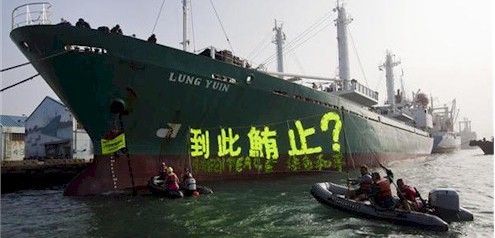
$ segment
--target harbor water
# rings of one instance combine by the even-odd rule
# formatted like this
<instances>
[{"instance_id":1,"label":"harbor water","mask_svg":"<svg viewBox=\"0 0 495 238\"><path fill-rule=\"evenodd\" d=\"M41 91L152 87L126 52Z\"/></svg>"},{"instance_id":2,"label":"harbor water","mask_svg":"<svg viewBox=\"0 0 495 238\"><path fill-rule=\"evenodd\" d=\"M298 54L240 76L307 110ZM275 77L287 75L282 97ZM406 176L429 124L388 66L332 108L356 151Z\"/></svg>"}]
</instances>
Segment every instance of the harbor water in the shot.
<instances>
[{"instance_id":1,"label":"harbor water","mask_svg":"<svg viewBox=\"0 0 495 238\"><path fill-rule=\"evenodd\" d=\"M394 172L396 178L404 178L407 183L417 187L424 198L430 190L439 187L451 187L459 192L462 206L473 212L475 221L460 223L451 223L448 233L441 233L419 230L415 228L394 225L390 223L359 218L337 210L325 207L317 202L309 193L311 187L315 182L328 181L345 183L347 173L332 172L303 176L293 176L275 179L219 182L207 184L216 192L212 195L194 199L170 200L148 196L106 196L75 198L62 196L63 187L43 190L27 190L1 195L1 237L219 237L360 237L364 236L379 237L387 236L392 237L400 236L419 237L441 236L450 237L492 237L494 230L493 221L494 188L493 155L483 155L480 149L459 151L452 154L437 154L410 160L393 162L388 165ZM357 172L350 171L350 176L356 176Z\"/></svg>"}]
</instances>

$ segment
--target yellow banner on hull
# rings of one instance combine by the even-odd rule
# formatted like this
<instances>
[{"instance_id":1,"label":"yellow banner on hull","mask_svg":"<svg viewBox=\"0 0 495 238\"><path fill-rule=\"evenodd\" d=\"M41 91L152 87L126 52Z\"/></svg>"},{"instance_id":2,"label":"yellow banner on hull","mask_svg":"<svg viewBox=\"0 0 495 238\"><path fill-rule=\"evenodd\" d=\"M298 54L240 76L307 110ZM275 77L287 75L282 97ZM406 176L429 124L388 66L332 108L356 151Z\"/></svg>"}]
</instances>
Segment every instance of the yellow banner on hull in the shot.
<instances>
[{"instance_id":1,"label":"yellow banner on hull","mask_svg":"<svg viewBox=\"0 0 495 238\"><path fill-rule=\"evenodd\" d=\"M108 140L104 139L101 139L101 146L102 154L105 155L111 154L121 149L126 147L125 138L125 134L123 133L113 139Z\"/></svg>"}]
</instances>

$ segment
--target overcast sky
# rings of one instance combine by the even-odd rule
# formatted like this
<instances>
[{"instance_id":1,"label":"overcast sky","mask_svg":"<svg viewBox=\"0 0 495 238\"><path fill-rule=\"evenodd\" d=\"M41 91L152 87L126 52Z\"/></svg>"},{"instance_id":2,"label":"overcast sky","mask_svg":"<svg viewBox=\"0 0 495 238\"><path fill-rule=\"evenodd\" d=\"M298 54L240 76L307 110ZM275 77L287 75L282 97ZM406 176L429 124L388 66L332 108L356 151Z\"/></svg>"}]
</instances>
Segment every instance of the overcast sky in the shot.
<instances>
[{"instance_id":1,"label":"overcast sky","mask_svg":"<svg viewBox=\"0 0 495 238\"><path fill-rule=\"evenodd\" d=\"M493 4L491 0L414 0L351 0L346 2L348 12L354 20L349 26L356 52L350 41L351 77L380 92L380 101L385 100L385 74L377 68L384 61L386 49L390 50L401 58L406 94L419 89L433 96L437 105L447 103L456 98L460 113L459 118L467 117L472 120L473 128L481 136L491 137L493 133L493 55ZM338 73L336 30L332 22L337 16L332 10L336 2L325 0L213 0L233 47L235 54L243 58L249 58L256 66L275 52L275 45L271 43L274 18L281 21L288 43L324 16L331 15L322 24L309 34L310 38L285 55L285 72L334 77ZM52 22L58 23L62 17L73 23L82 16L93 27L120 24L125 34L133 34L145 39L150 35L162 0L132 1L111 1L107 0L91 1L60 1L52 1ZM24 114L29 115L45 96L58 97L40 77L27 83L1 93L1 114L19 115ZM208 0L192 0L194 39L191 49L199 49L212 45L218 48L230 48ZM179 48L182 35L181 0L166 0L155 31L159 44ZM2 68L26 62L25 58L9 38L12 9L26 1L2 0L1 61ZM30 65L22 68L2 73L1 88L36 74ZM267 65L269 70L275 71L276 66L274 61ZM358 66L357 54L363 67ZM192 26L189 30L192 39Z\"/></svg>"}]
</instances>

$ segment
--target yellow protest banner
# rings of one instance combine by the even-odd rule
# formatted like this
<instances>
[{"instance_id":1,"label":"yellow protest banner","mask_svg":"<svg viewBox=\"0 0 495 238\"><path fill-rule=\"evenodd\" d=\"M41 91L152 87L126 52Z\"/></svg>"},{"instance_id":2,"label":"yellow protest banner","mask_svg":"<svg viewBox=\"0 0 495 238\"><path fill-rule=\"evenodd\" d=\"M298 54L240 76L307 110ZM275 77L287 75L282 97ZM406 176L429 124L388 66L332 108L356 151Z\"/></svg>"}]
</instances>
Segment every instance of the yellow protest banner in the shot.
<instances>
[{"instance_id":1,"label":"yellow protest banner","mask_svg":"<svg viewBox=\"0 0 495 238\"><path fill-rule=\"evenodd\" d=\"M102 154L104 155L111 154L121 149L126 147L125 138L125 134L123 133L113 139L108 140L104 139L101 139L101 146Z\"/></svg>"}]
</instances>

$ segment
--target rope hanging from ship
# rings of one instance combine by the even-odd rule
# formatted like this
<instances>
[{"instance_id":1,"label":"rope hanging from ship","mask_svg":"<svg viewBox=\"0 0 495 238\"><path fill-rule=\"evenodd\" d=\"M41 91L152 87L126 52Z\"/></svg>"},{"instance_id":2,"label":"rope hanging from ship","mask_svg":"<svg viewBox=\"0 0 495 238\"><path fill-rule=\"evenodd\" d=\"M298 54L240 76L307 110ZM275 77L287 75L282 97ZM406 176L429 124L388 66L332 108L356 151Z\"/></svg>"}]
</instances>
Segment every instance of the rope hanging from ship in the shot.
<instances>
[{"instance_id":1,"label":"rope hanging from ship","mask_svg":"<svg viewBox=\"0 0 495 238\"><path fill-rule=\"evenodd\" d=\"M56 53L39 59L32 61L35 62L42 61L67 53L67 51L63 51ZM33 63L30 61L28 61L28 62L13 66L0 70L0 72L4 72L7 71L20 67Z\"/></svg>"},{"instance_id":2,"label":"rope hanging from ship","mask_svg":"<svg viewBox=\"0 0 495 238\"><path fill-rule=\"evenodd\" d=\"M0 93L4 91L19 85L33 79L34 78L40 75L41 74L36 74L34 75L16 83L1 89L0 88Z\"/></svg>"},{"instance_id":3,"label":"rope hanging from ship","mask_svg":"<svg viewBox=\"0 0 495 238\"><path fill-rule=\"evenodd\" d=\"M151 34L154 34L155 32L156 27L159 19L161 15L162 11L165 1L166 0L163 0L160 7L159 12L156 18L153 28L151 32Z\"/></svg>"},{"instance_id":4,"label":"rope hanging from ship","mask_svg":"<svg viewBox=\"0 0 495 238\"><path fill-rule=\"evenodd\" d=\"M220 17L216 9L212 0L210 0L210 3L213 9L217 19L218 19L220 25L226 39L233 54L234 54L234 50L232 46L231 42L227 34Z\"/></svg>"},{"instance_id":5,"label":"rope hanging from ship","mask_svg":"<svg viewBox=\"0 0 495 238\"><path fill-rule=\"evenodd\" d=\"M341 117L342 117L341 119L344 126L343 125L342 130L344 137L345 144L344 147L346 152L347 150L347 154L348 154L352 164L352 168L355 169L355 165L354 160L352 157L352 152L351 154L350 147L348 142L348 138L347 136L345 127L346 123L344 113L344 108L343 105L340 109ZM348 182L350 178L349 173L349 166L347 166L347 161L346 164L346 172L347 180ZM351 184L347 183L348 190L350 190L350 185Z\"/></svg>"},{"instance_id":6,"label":"rope hanging from ship","mask_svg":"<svg viewBox=\"0 0 495 238\"><path fill-rule=\"evenodd\" d=\"M352 47L356 56L356 58L358 62L360 69L361 72L363 76L363 78L367 87L369 87L368 82L363 66L357 50L356 46L349 27L348 29L347 27L349 37L350 37Z\"/></svg>"},{"instance_id":7,"label":"rope hanging from ship","mask_svg":"<svg viewBox=\"0 0 495 238\"><path fill-rule=\"evenodd\" d=\"M123 135L126 130L124 124L122 117L126 110L124 104L121 100L114 100L110 106L110 112L113 114L112 129L104 136L108 139L113 139L119 136L119 135ZM123 154L127 158L127 162L132 191L132 195L137 195L137 190L135 184L133 169L132 169L130 153L128 148L124 146L123 148L116 151L111 154L110 158L115 157L119 158Z\"/></svg>"},{"instance_id":8,"label":"rope hanging from ship","mask_svg":"<svg viewBox=\"0 0 495 238\"><path fill-rule=\"evenodd\" d=\"M388 168L383 165L378 159L377 154L374 150L368 150L373 152L371 157L375 160L380 167L381 168L386 171L387 177L387 178L391 184L395 186L397 190L398 188L397 184L395 184L394 179L394 175L392 171ZM353 169L355 169L355 166L354 161L352 157L352 152L348 143L345 127L345 126L342 128L344 136L345 144L348 148L347 153L348 157L350 158L352 163ZM344 113L344 109L342 106L341 109L342 121L344 122L345 118ZM355 126L355 128L357 128L356 123L352 120L347 120L346 122L350 121L351 122L350 126ZM368 149L371 148L367 142L366 139L364 145L364 146L368 148ZM349 170L348 166L346 166L347 174L347 179L349 179ZM401 196L402 194L398 193L400 194L397 195L403 199ZM358 130L353 130L356 131L360 131ZM348 125L346 124L348 123L344 124L344 125ZM348 184L348 188L349 190L349 186Z\"/></svg>"},{"instance_id":9,"label":"rope hanging from ship","mask_svg":"<svg viewBox=\"0 0 495 238\"><path fill-rule=\"evenodd\" d=\"M31 80L40 75L39 73L13 84L8 86L1 89L0 88L0 93L1 93L11 88L15 87ZM33 61L35 62L39 62L56 57L67 53L67 51L61 51L63 52L59 52L36 60ZM2 69L0 72L4 72L18 68L24 66L28 65L32 63L30 60L29 62L28 62L13 66Z\"/></svg>"}]
</instances>

